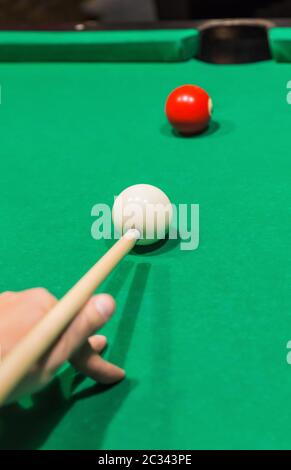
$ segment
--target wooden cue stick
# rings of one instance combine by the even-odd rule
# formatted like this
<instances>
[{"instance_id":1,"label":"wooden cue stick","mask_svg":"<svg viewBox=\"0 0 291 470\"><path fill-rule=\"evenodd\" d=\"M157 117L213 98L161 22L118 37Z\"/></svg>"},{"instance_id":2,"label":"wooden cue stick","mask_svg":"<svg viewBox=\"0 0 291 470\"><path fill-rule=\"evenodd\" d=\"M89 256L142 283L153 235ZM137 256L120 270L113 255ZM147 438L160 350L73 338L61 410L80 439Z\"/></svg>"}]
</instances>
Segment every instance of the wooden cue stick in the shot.
<instances>
[{"instance_id":1,"label":"wooden cue stick","mask_svg":"<svg viewBox=\"0 0 291 470\"><path fill-rule=\"evenodd\" d=\"M0 366L0 407L34 364L44 354L72 320L84 305L95 290L114 268L134 246L140 235L137 230L130 230L120 239L113 246L64 296L48 313L20 342L3 360Z\"/></svg>"}]
</instances>

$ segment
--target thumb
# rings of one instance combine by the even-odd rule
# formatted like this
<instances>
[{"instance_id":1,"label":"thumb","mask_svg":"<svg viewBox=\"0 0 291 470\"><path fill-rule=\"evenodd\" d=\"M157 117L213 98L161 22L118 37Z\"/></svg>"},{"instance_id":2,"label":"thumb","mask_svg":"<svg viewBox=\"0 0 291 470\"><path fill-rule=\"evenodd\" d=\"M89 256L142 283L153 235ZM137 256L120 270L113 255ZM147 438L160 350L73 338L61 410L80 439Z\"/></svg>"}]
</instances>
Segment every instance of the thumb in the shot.
<instances>
[{"instance_id":1,"label":"thumb","mask_svg":"<svg viewBox=\"0 0 291 470\"><path fill-rule=\"evenodd\" d=\"M115 310L115 302L112 296L108 294L100 294L91 298L83 308L78 315L73 321L67 330L65 334L69 334L72 329L74 336L74 341L78 343L83 340L82 338L86 339L94 333L110 320Z\"/></svg>"},{"instance_id":2,"label":"thumb","mask_svg":"<svg viewBox=\"0 0 291 470\"><path fill-rule=\"evenodd\" d=\"M49 369L55 369L65 361L69 360L71 356L87 342L88 338L109 321L115 310L115 301L109 294L100 294L91 298L66 330L50 353L45 365Z\"/></svg>"}]
</instances>

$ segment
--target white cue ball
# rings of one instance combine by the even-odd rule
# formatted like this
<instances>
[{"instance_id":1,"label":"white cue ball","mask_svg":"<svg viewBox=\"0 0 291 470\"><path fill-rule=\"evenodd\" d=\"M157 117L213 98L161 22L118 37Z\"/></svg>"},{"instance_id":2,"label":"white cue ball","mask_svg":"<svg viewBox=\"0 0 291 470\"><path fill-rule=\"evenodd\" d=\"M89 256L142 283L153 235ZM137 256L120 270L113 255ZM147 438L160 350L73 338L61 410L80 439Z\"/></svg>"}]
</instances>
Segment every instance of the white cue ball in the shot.
<instances>
[{"instance_id":1,"label":"white cue ball","mask_svg":"<svg viewBox=\"0 0 291 470\"><path fill-rule=\"evenodd\" d=\"M152 185L146 184L137 184L124 189L115 200L112 211L112 218L114 226L118 236L124 235L128 229L136 229L140 232L141 237L138 241L138 245L148 245L154 243L159 240L164 238L168 232L172 217L173 212L171 202L165 193L160 189Z\"/></svg>"}]
</instances>

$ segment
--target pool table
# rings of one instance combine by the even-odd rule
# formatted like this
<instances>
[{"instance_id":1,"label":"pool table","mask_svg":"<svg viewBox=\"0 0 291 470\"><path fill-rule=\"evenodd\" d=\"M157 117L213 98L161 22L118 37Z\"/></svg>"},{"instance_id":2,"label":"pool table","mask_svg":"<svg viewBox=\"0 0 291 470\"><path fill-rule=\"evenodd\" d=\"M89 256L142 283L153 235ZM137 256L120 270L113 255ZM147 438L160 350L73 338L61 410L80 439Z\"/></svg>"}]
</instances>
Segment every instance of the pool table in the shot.
<instances>
[{"instance_id":1,"label":"pool table","mask_svg":"<svg viewBox=\"0 0 291 470\"><path fill-rule=\"evenodd\" d=\"M0 80L1 90L0 123L1 145L0 202L1 233L0 238L1 268L0 291L44 286L60 298L113 243L109 240L95 240L91 234L93 205L97 203L112 204L115 196L127 186L138 183L150 183L162 188L175 204L200 204L200 234L198 249L181 251L179 240L169 240L152 250L138 250L128 255L98 290L111 293L117 300L117 313L103 330L109 342L105 357L127 369L126 379L113 387L104 387L65 368L48 388L32 398L29 406L18 403L2 409L0 415L0 448L8 449L291 449L290 420L291 367L288 363L288 342L291 338L291 211L290 207L291 169L291 107L287 101L287 82L291 80L290 57L291 29L270 32L272 56L270 60L246 64L222 65L204 62L196 57L200 32L185 30L148 33L138 31L108 32L0 32ZM201 135L185 138L173 132L164 115L164 103L170 90L185 83L195 83L206 89L213 99L214 113L209 128ZM61 382L68 378L70 391L63 394Z\"/></svg>"}]
</instances>

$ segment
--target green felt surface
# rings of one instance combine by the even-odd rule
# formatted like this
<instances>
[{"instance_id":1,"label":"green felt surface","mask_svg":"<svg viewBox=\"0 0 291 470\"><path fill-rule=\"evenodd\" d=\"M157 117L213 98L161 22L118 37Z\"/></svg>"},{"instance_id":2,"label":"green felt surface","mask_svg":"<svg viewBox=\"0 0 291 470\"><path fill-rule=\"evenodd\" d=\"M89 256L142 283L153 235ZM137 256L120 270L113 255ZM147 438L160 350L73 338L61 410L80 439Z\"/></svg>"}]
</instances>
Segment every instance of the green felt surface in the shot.
<instances>
[{"instance_id":1,"label":"green felt surface","mask_svg":"<svg viewBox=\"0 0 291 470\"><path fill-rule=\"evenodd\" d=\"M1 153L0 189L0 264L1 268L0 291L44 286L60 297L109 246L109 242L93 240L91 236L91 208L96 202L113 203L113 196L129 185L140 182L152 183L165 190L174 203L200 203L200 245L196 251L180 251L178 243L169 242L152 253L128 256L101 288L117 297L117 313L104 330L110 341L105 356L126 368L127 379L111 389L94 388L91 380L79 380L70 399L57 401L50 392L31 409L21 410L16 406L2 410L0 421L0 447L5 448L76 449L181 448L258 448L291 448L289 409L291 385L291 370L286 361L286 343L291 338L290 161L290 130L291 108L286 103L285 86L290 77L290 65L273 62L231 66L215 66L194 60L183 63L158 64L0 64L2 97L0 109ZM190 81L205 87L213 98L215 113L209 131L195 138L179 138L172 133L164 115L164 101L174 87Z\"/></svg>"},{"instance_id":2,"label":"green felt surface","mask_svg":"<svg viewBox=\"0 0 291 470\"><path fill-rule=\"evenodd\" d=\"M270 48L271 48L272 57L279 62L291 62L291 28L285 27L277 27L275 28L270 28L268 31Z\"/></svg>"},{"instance_id":3,"label":"green felt surface","mask_svg":"<svg viewBox=\"0 0 291 470\"><path fill-rule=\"evenodd\" d=\"M196 55L199 42L199 32L195 29L181 29L179 30L141 30L134 31L62 32L0 31L0 61L45 61L94 61L184 61Z\"/></svg>"}]
</instances>

